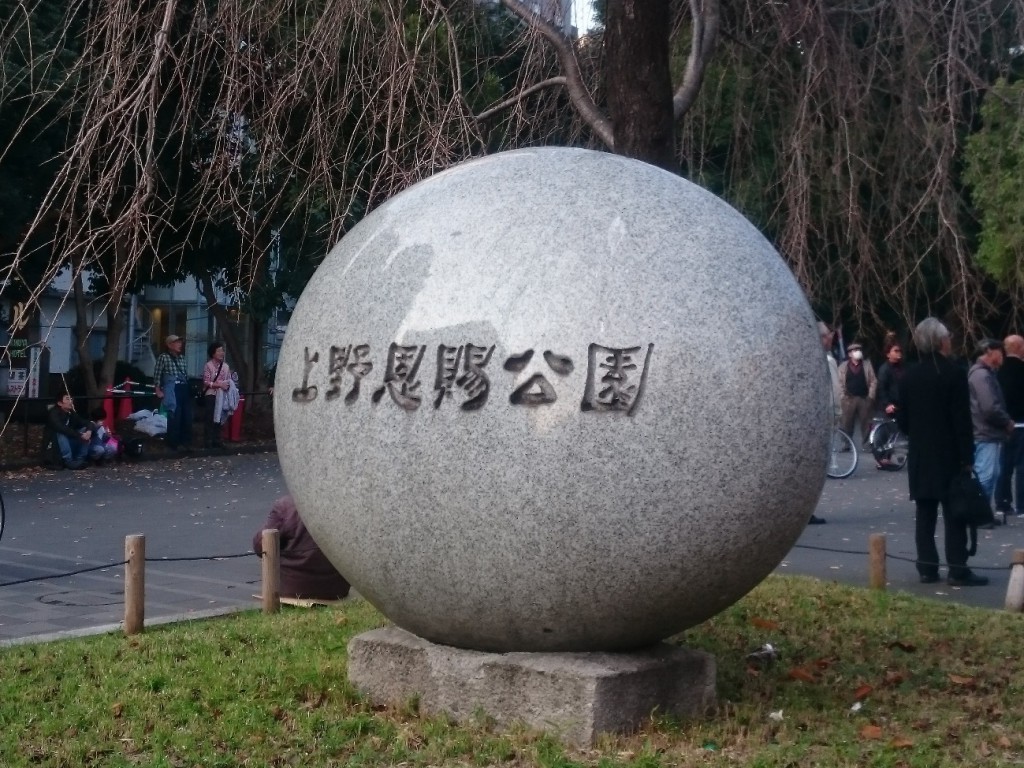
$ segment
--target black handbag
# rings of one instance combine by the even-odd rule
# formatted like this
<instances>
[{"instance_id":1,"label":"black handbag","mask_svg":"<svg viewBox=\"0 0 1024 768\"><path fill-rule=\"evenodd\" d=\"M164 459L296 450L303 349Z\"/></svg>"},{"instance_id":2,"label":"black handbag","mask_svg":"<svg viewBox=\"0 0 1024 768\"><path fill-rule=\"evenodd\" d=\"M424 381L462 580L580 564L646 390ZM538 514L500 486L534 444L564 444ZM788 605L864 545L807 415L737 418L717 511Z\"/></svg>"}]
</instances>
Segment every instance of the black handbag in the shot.
<instances>
[{"instance_id":1,"label":"black handbag","mask_svg":"<svg viewBox=\"0 0 1024 768\"><path fill-rule=\"evenodd\" d=\"M977 528L994 524L995 519L989 500L974 471L964 471L954 477L950 483L945 512L952 521L966 525L970 530L970 544L968 555L973 557L977 550Z\"/></svg>"}]
</instances>

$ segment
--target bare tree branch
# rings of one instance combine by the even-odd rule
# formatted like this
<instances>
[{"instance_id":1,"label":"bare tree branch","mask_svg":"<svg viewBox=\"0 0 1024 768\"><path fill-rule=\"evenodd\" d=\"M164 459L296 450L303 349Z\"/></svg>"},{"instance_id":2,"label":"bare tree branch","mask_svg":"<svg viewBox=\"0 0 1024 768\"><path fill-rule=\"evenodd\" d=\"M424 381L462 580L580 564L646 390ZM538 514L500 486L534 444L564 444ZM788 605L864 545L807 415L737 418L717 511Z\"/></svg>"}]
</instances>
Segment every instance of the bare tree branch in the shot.
<instances>
[{"instance_id":1,"label":"bare tree branch","mask_svg":"<svg viewBox=\"0 0 1024 768\"><path fill-rule=\"evenodd\" d=\"M575 51L571 43L558 28L534 12L519 0L501 0L502 4L522 20L536 29L552 46L556 53L566 80L567 91L574 106L585 123L609 150L614 150L614 136L611 123L598 107L584 83Z\"/></svg>"},{"instance_id":2,"label":"bare tree branch","mask_svg":"<svg viewBox=\"0 0 1024 768\"><path fill-rule=\"evenodd\" d=\"M557 85L565 85L567 81L564 76L556 76L535 84L518 92L511 97L489 108L474 117L478 121L483 121L517 103L535 92Z\"/></svg>"},{"instance_id":3,"label":"bare tree branch","mask_svg":"<svg viewBox=\"0 0 1024 768\"><path fill-rule=\"evenodd\" d=\"M673 113L676 120L681 119L690 109L700 90L706 69L715 51L720 25L720 9L719 0L690 0L692 23L692 39L684 76L673 97Z\"/></svg>"}]
</instances>

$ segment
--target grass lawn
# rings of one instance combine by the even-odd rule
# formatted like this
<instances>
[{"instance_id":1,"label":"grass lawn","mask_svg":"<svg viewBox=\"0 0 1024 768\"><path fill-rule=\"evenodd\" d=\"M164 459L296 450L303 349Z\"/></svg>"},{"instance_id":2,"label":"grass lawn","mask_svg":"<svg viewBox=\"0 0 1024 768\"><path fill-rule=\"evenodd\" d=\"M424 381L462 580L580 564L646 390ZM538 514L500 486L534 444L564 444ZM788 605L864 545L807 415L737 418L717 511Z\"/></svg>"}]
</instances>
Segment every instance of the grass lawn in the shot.
<instances>
[{"instance_id":1,"label":"grass lawn","mask_svg":"<svg viewBox=\"0 0 1024 768\"><path fill-rule=\"evenodd\" d=\"M346 681L346 643L352 635L386 623L368 604L357 601L338 609L288 610L274 617L252 612L214 620L160 627L133 638L113 635L0 649L0 766L544 766L554 768L574 766L653 768L657 766L900 766L904 767L1024 765L1024 615L941 604L897 593L877 593L795 577L772 577L728 611L672 640L711 652L717 657L719 706L700 720L678 721L656 715L637 735L604 738L594 750L573 750L544 735L522 730L498 733L485 717L457 726L443 718L420 716L414 700L394 708L371 708ZM777 662L764 666L746 657L767 642L781 653Z\"/></svg>"}]
</instances>

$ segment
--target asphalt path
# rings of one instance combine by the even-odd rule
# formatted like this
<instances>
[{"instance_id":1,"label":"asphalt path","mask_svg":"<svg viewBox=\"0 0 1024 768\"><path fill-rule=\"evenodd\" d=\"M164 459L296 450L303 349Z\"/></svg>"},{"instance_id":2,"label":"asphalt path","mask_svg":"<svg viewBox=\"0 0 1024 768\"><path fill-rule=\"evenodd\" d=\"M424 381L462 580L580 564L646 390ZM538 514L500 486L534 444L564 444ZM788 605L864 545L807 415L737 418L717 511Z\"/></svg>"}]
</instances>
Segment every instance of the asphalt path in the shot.
<instances>
[{"instance_id":1,"label":"asphalt path","mask_svg":"<svg viewBox=\"0 0 1024 768\"><path fill-rule=\"evenodd\" d=\"M63 636L116 628L123 619L123 566L126 535L146 535L146 623L196 618L258 605L253 595L259 592L259 559L250 553L252 536L261 526L273 500L286 492L276 453L229 456L211 456L115 465L75 472L28 470L0 473L0 485L7 511L7 526L0 544L0 643ZM871 533L886 533L888 587L935 599L992 608L1003 608L1012 552L1024 548L1024 518L980 535L979 552L970 565L993 581L986 587L950 588L944 584L920 585L914 567L913 506L907 499L906 474L877 471L869 455L862 455L857 471L847 480L827 480L815 514L828 519L825 525L809 526L777 570L781 573L795 573L865 587L868 582L868 541ZM42 578L85 569L95 570L57 578Z\"/></svg>"}]
</instances>

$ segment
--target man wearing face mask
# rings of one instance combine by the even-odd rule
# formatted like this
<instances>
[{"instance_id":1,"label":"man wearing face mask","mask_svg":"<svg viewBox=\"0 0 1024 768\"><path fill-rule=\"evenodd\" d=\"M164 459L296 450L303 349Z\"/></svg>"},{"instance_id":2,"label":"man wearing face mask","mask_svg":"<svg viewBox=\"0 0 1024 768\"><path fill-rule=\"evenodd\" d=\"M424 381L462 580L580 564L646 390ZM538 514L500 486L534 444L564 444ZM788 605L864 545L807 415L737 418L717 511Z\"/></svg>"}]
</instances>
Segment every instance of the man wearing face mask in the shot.
<instances>
[{"instance_id":1,"label":"man wearing face mask","mask_svg":"<svg viewBox=\"0 0 1024 768\"><path fill-rule=\"evenodd\" d=\"M848 358L838 368L841 390L841 407L842 415L841 428L853 439L855 423L860 423L861 439L865 449L869 448L867 441L870 430L877 384L877 379L870 361L864 358L862 346L858 341L848 346Z\"/></svg>"}]
</instances>

